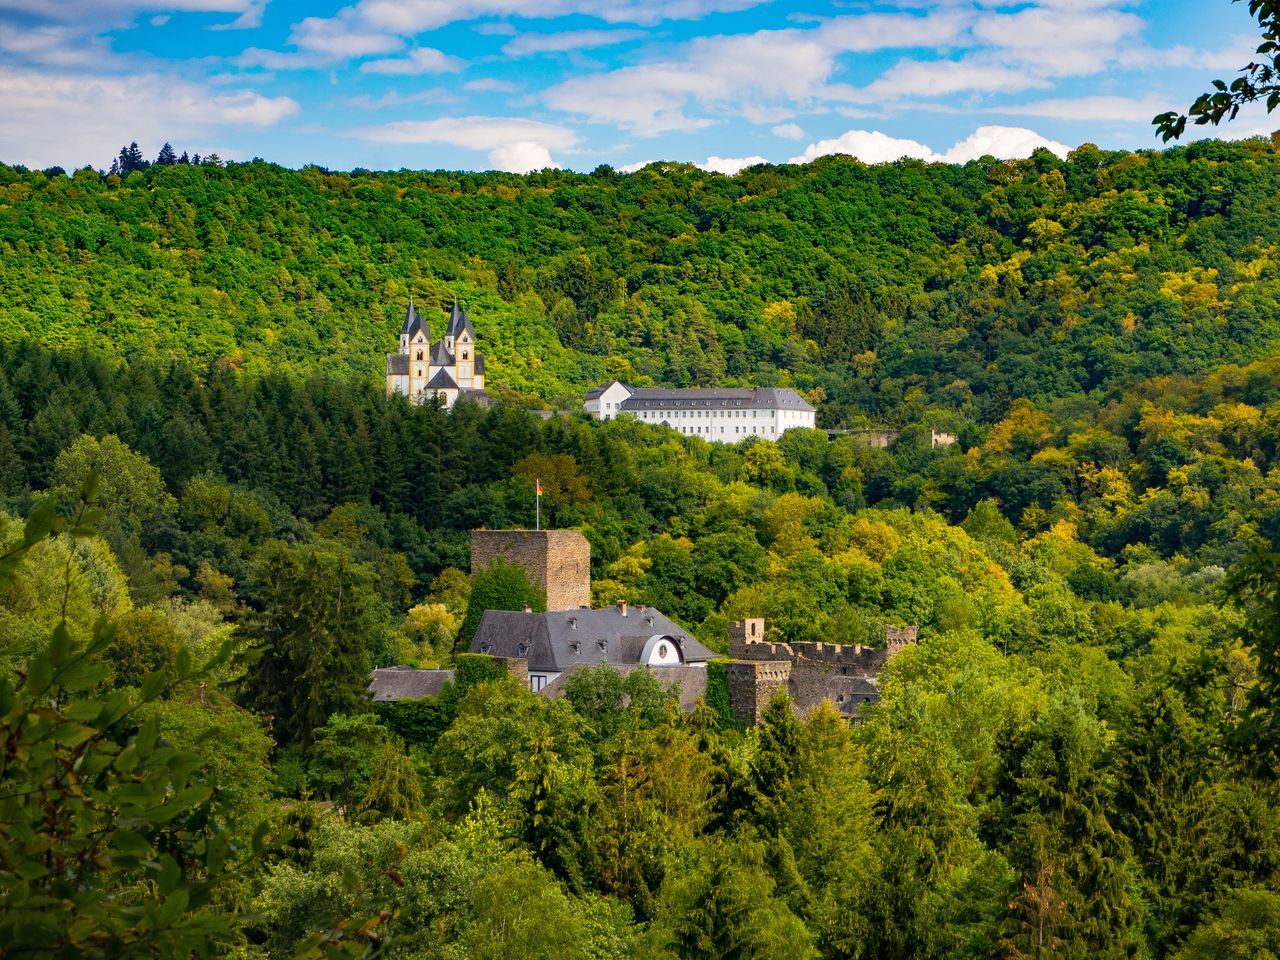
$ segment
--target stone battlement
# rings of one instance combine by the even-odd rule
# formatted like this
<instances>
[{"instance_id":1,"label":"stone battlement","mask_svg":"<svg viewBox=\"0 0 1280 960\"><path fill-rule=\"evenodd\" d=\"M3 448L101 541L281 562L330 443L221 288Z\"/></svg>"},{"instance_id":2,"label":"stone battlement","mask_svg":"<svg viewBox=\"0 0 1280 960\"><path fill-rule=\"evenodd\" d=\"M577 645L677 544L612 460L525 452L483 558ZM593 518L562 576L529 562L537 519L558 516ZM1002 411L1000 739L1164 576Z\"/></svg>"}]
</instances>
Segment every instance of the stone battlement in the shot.
<instances>
[{"instance_id":1,"label":"stone battlement","mask_svg":"<svg viewBox=\"0 0 1280 960\"><path fill-rule=\"evenodd\" d=\"M851 712L856 705L876 698L875 683L880 672L891 657L918 638L918 626L886 626L886 647L872 647L814 642L778 643L765 640L765 620L757 618L733 622L729 625L731 662L725 666L732 709L739 723L749 725L757 722L767 701L780 690L786 689L798 710L806 710L826 699L831 700L844 712Z\"/></svg>"}]
</instances>

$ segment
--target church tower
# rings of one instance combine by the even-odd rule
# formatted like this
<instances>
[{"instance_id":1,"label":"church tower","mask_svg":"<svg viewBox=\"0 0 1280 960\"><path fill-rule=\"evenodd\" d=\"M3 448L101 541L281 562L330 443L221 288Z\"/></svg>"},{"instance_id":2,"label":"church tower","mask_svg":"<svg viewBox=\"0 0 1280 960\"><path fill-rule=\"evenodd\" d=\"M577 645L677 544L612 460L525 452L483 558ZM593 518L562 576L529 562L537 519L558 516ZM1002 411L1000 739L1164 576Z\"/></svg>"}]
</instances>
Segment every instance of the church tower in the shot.
<instances>
[{"instance_id":1,"label":"church tower","mask_svg":"<svg viewBox=\"0 0 1280 960\"><path fill-rule=\"evenodd\" d=\"M386 375L388 396L394 393L402 393L415 402L424 394L429 377L429 359L430 343L428 326L415 306L411 296L399 337L399 353L387 355Z\"/></svg>"}]
</instances>

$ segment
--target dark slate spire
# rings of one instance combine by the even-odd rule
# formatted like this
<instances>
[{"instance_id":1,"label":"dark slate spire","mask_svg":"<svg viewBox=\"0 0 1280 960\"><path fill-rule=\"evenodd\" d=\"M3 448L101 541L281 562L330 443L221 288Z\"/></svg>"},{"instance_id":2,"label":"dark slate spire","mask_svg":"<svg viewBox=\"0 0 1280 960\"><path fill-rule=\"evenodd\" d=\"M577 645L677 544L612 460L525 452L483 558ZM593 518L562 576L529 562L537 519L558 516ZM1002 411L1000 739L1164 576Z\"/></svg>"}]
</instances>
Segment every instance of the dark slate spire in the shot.
<instances>
[{"instance_id":1,"label":"dark slate spire","mask_svg":"<svg viewBox=\"0 0 1280 960\"><path fill-rule=\"evenodd\" d=\"M402 328L401 334L412 337L420 327L425 330L425 325L419 312L415 307L412 296L411 296Z\"/></svg>"},{"instance_id":2,"label":"dark slate spire","mask_svg":"<svg viewBox=\"0 0 1280 960\"><path fill-rule=\"evenodd\" d=\"M456 339L465 330L469 332L472 342L476 340L475 330L465 310L460 308L455 297L446 336Z\"/></svg>"}]
</instances>

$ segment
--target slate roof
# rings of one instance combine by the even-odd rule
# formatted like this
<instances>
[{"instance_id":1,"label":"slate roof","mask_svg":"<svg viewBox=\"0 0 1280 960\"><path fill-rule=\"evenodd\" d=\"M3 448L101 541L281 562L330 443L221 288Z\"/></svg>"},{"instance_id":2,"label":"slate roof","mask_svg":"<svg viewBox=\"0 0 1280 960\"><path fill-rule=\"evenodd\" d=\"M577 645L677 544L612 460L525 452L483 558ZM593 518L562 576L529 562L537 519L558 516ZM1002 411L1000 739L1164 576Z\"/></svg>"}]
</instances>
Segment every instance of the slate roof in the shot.
<instances>
[{"instance_id":1,"label":"slate roof","mask_svg":"<svg viewBox=\"0 0 1280 960\"><path fill-rule=\"evenodd\" d=\"M387 356L386 375L408 375L410 372L410 358L408 354L390 353Z\"/></svg>"},{"instance_id":2,"label":"slate roof","mask_svg":"<svg viewBox=\"0 0 1280 960\"><path fill-rule=\"evenodd\" d=\"M587 392L585 399L588 400L597 399L605 393L610 388L614 385L621 383L615 379L593 388ZM632 388L622 385L626 389L632 393L636 392Z\"/></svg>"},{"instance_id":3,"label":"slate roof","mask_svg":"<svg viewBox=\"0 0 1280 960\"><path fill-rule=\"evenodd\" d=\"M469 333L472 341L476 340L475 330L465 310L461 309L455 299L453 306L446 334L456 339L465 329Z\"/></svg>"},{"instance_id":4,"label":"slate roof","mask_svg":"<svg viewBox=\"0 0 1280 960\"><path fill-rule=\"evenodd\" d=\"M484 355L478 352L474 355L474 366L473 371L475 375L484 375L486 366Z\"/></svg>"},{"instance_id":5,"label":"slate roof","mask_svg":"<svg viewBox=\"0 0 1280 960\"><path fill-rule=\"evenodd\" d=\"M396 667L375 669L370 674L368 686L369 695L376 702L391 702L439 695L445 682L454 680L454 671L445 669L420 669L398 666Z\"/></svg>"},{"instance_id":6,"label":"slate roof","mask_svg":"<svg viewBox=\"0 0 1280 960\"><path fill-rule=\"evenodd\" d=\"M698 701L705 697L707 686L707 671L704 664L682 664L670 666L660 666L648 668L656 679L664 686L675 684L678 688L681 710L686 713L692 712ZM572 675L588 664L574 664L539 691L546 699L559 699L564 695L566 683ZM646 669L641 664L610 664L611 668L624 676L637 669Z\"/></svg>"},{"instance_id":7,"label":"slate roof","mask_svg":"<svg viewBox=\"0 0 1280 960\"><path fill-rule=\"evenodd\" d=\"M489 610L485 612L470 648L471 652L492 654L498 656L527 658L530 672L561 672L577 664L636 664L647 641L655 636L668 636L674 639L686 663L705 662L716 655L654 608L632 607L624 615L617 605L599 610L579 609L534 613Z\"/></svg>"},{"instance_id":8,"label":"slate roof","mask_svg":"<svg viewBox=\"0 0 1280 960\"><path fill-rule=\"evenodd\" d=\"M453 378L450 374L447 369L440 369L430 380L427 385L427 389L432 390L446 390L448 389L457 390L458 386Z\"/></svg>"},{"instance_id":9,"label":"slate roof","mask_svg":"<svg viewBox=\"0 0 1280 960\"><path fill-rule=\"evenodd\" d=\"M411 298L407 308L404 322L402 326L401 334L412 337L421 328L429 337L429 333L420 313L415 307Z\"/></svg>"},{"instance_id":10,"label":"slate roof","mask_svg":"<svg viewBox=\"0 0 1280 960\"><path fill-rule=\"evenodd\" d=\"M686 388L678 389L656 388L638 388L618 406L621 411L684 409L785 409L811 412L815 409L790 388Z\"/></svg>"},{"instance_id":11,"label":"slate roof","mask_svg":"<svg viewBox=\"0 0 1280 960\"><path fill-rule=\"evenodd\" d=\"M431 365L436 366L453 366L455 361L453 355L448 350L443 340L440 340L433 344L430 349L428 357Z\"/></svg>"}]
</instances>

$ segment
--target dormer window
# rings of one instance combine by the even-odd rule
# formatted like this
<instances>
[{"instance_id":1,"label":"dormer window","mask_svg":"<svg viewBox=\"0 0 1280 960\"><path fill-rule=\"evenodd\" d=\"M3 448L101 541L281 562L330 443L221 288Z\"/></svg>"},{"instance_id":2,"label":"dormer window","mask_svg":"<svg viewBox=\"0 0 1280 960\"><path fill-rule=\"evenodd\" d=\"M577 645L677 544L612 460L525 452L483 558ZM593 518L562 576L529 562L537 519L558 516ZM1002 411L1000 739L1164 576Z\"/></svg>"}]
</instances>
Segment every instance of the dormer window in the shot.
<instances>
[{"instance_id":1,"label":"dormer window","mask_svg":"<svg viewBox=\"0 0 1280 960\"><path fill-rule=\"evenodd\" d=\"M607 640L603 638L600 638L596 640L597 647L603 652L607 652L608 648Z\"/></svg>"},{"instance_id":2,"label":"dormer window","mask_svg":"<svg viewBox=\"0 0 1280 960\"><path fill-rule=\"evenodd\" d=\"M480 644L480 652L484 654L488 654L491 650L491 646L486 640Z\"/></svg>"},{"instance_id":3,"label":"dormer window","mask_svg":"<svg viewBox=\"0 0 1280 960\"><path fill-rule=\"evenodd\" d=\"M567 622L569 627L572 629L576 629L577 623L578 621L576 617L570 617Z\"/></svg>"},{"instance_id":4,"label":"dormer window","mask_svg":"<svg viewBox=\"0 0 1280 960\"><path fill-rule=\"evenodd\" d=\"M528 649L527 644L521 642L517 644L516 652L518 656L523 657L527 655Z\"/></svg>"},{"instance_id":5,"label":"dormer window","mask_svg":"<svg viewBox=\"0 0 1280 960\"><path fill-rule=\"evenodd\" d=\"M581 651L581 642L576 640L570 642L570 648L574 654L579 654Z\"/></svg>"}]
</instances>

